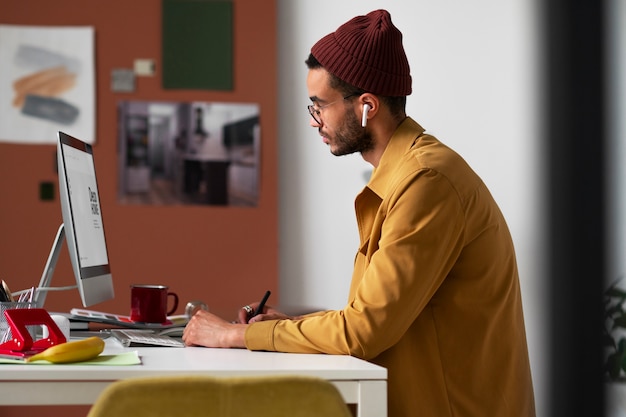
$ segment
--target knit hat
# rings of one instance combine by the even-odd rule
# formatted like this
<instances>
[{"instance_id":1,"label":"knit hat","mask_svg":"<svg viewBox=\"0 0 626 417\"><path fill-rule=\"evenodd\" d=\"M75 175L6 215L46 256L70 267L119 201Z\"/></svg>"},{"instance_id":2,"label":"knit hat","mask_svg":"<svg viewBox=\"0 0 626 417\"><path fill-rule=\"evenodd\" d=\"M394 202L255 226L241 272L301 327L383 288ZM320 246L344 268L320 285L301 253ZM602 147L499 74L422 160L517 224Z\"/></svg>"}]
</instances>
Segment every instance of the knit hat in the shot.
<instances>
[{"instance_id":1,"label":"knit hat","mask_svg":"<svg viewBox=\"0 0 626 417\"><path fill-rule=\"evenodd\" d=\"M402 43L402 34L392 23L390 14L385 10L375 10L364 16L357 16L339 27L336 31L325 36L312 47L311 53L327 71L344 81L368 92L384 96L406 96L412 93L412 82L408 61Z\"/></svg>"}]
</instances>

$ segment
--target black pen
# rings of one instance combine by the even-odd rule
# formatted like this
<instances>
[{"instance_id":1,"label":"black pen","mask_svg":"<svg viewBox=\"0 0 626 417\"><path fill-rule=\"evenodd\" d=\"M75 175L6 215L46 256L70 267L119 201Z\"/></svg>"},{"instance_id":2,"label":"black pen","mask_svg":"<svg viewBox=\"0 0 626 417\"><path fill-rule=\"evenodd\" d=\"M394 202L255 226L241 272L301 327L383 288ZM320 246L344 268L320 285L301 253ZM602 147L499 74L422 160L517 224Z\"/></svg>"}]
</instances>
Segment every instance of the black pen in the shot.
<instances>
[{"instance_id":1,"label":"black pen","mask_svg":"<svg viewBox=\"0 0 626 417\"><path fill-rule=\"evenodd\" d=\"M263 297L258 307L252 316L253 317L263 312L263 307L264 309L265 304L269 297L271 293L272 292L268 290Z\"/></svg>"}]
</instances>

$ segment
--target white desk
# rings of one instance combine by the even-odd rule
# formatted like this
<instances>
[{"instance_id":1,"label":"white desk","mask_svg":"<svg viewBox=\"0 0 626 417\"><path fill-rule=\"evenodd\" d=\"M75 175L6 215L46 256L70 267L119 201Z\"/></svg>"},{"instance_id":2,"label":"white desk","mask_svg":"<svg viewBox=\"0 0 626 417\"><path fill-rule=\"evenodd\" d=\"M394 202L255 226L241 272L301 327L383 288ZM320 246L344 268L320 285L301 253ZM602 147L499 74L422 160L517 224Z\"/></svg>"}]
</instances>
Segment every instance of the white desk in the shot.
<instances>
[{"instance_id":1,"label":"white desk","mask_svg":"<svg viewBox=\"0 0 626 417\"><path fill-rule=\"evenodd\" d=\"M116 380L134 377L178 375L247 376L285 375L290 374L320 377L330 381L338 388L346 403L357 404L358 417L387 417L387 369L353 357L345 356L310 354L292 354L268 352L254 352L242 349L212 349L196 347L176 348L124 348L115 340L107 339L104 354L112 354L130 350L137 350L143 364L134 366L64 365L0 365L0 405L92 405L100 393L107 385Z\"/></svg>"}]
</instances>

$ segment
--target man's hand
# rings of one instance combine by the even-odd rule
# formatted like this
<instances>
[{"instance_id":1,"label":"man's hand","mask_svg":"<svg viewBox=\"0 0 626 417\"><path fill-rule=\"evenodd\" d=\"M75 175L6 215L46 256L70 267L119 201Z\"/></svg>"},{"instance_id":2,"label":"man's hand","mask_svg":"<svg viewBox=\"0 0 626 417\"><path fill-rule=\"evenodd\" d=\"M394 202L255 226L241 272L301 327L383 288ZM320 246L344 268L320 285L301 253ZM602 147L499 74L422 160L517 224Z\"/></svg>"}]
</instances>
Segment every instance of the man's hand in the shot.
<instances>
[{"instance_id":1,"label":"man's hand","mask_svg":"<svg viewBox=\"0 0 626 417\"><path fill-rule=\"evenodd\" d=\"M272 320L287 319L292 319L294 318L276 310L273 307L265 305L264 311L253 317L252 318L246 309L246 307L242 307L239 311L238 315L238 319L239 323L252 323L260 321ZM259 303L255 302L248 305L251 311L256 311Z\"/></svg>"},{"instance_id":2,"label":"man's hand","mask_svg":"<svg viewBox=\"0 0 626 417\"><path fill-rule=\"evenodd\" d=\"M246 324L234 323L228 322L209 312L204 310L199 310L192 316L183 333L182 339L187 346L198 346L228 348L245 348L245 336Z\"/></svg>"},{"instance_id":3,"label":"man's hand","mask_svg":"<svg viewBox=\"0 0 626 417\"><path fill-rule=\"evenodd\" d=\"M187 346L198 346L228 348L245 348L245 332L248 324L256 322L268 320L291 319L298 318L289 316L271 307L266 305L263 312L251 318L245 308L240 309L238 316L238 322L229 322L205 310L198 310L191 318L185 328L182 339ZM250 310L255 311L258 306L258 302L249 304Z\"/></svg>"}]
</instances>

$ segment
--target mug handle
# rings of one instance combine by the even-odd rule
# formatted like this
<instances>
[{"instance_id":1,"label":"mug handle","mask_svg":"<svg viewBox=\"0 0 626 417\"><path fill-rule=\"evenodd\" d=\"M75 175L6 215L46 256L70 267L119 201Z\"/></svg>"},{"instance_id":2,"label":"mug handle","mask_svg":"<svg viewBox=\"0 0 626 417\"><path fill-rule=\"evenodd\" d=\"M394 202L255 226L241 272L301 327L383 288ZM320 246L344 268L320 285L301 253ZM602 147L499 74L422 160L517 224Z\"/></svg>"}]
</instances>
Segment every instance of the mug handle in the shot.
<instances>
[{"instance_id":1,"label":"mug handle","mask_svg":"<svg viewBox=\"0 0 626 417\"><path fill-rule=\"evenodd\" d=\"M168 292L168 299L171 295L172 296L174 300L174 304L171 310L167 312L167 316L169 316L173 314L176 310L178 306L179 299L177 294L173 292Z\"/></svg>"}]
</instances>

